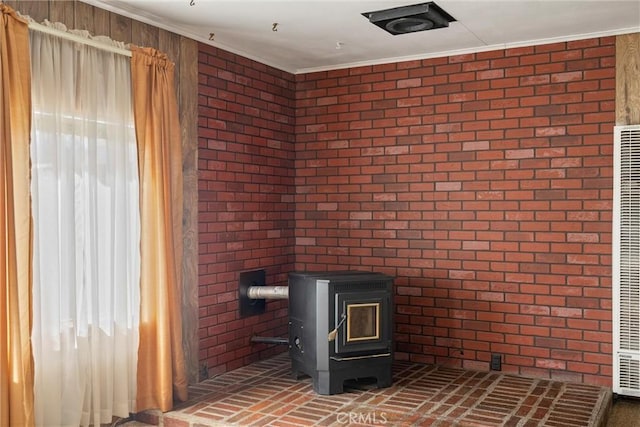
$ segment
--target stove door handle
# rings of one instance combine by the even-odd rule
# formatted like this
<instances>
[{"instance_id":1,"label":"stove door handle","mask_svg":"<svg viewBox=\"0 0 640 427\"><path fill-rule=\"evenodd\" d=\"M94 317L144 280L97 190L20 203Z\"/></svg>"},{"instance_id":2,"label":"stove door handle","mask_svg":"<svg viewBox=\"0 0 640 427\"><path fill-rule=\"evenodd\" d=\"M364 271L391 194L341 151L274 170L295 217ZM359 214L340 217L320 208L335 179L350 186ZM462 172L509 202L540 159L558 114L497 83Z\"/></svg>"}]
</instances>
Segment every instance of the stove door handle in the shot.
<instances>
[{"instance_id":1,"label":"stove door handle","mask_svg":"<svg viewBox=\"0 0 640 427\"><path fill-rule=\"evenodd\" d=\"M338 324L328 335L328 340L329 342L334 341L337 335L338 330L346 320L347 316L345 313L342 313L340 322Z\"/></svg>"}]
</instances>

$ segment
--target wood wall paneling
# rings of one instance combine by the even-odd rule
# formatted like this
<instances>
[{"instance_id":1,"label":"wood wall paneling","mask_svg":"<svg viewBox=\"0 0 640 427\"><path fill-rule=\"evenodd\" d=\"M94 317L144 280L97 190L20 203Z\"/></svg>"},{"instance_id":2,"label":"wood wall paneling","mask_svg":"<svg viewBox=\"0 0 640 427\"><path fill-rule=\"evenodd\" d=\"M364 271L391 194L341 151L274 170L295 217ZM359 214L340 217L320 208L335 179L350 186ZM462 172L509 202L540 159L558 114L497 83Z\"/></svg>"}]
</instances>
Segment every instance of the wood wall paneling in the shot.
<instances>
[{"instance_id":1,"label":"wood wall paneling","mask_svg":"<svg viewBox=\"0 0 640 427\"><path fill-rule=\"evenodd\" d=\"M132 21L130 18L115 14L110 13L110 37L115 40L121 41L127 43L132 43Z\"/></svg>"},{"instance_id":2,"label":"wood wall paneling","mask_svg":"<svg viewBox=\"0 0 640 427\"><path fill-rule=\"evenodd\" d=\"M71 1L59 0L51 0L49 11L49 15L48 19L52 22L61 22L65 24L68 28L73 29L78 27L75 24L75 2Z\"/></svg>"},{"instance_id":3,"label":"wood wall paneling","mask_svg":"<svg viewBox=\"0 0 640 427\"><path fill-rule=\"evenodd\" d=\"M640 33L635 33L617 36L616 41L616 125L631 125L640 124Z\"/></svg>"},{"instance_id":4,"label":"wood wall paneling","mask_svg":"<svg viewBox=\"0 0 640 427\"><path fill-rule=\"evenodd\" d=\"M197 165L198 131L197 126L198 108L197 104L198 94L198 66L197 61L182 60L180 66L179 101L182 127L183 155L183 195L184 199L183 226L184 233L183 292L183 333L185 345L185 357L187 361L189 382L194 383L201 379L198 368L199 362L199 341L198 330L199 326L198 301L198 206L197 191L193 191L198 185ZM180 41L180 51L182 56L186 58L198 58L198 42L181 36Z\"/></svg>"},{"instance_id":5,"label":"wood wall paneling","mask_svg":"<svg viewBox=\"0 0 640 427\"><path fill-rule=\"evenodd\" d=\"M159 46L159 28L152 26L148 24L133 20L131 23L131 33L132 43L138 46L144 47L151 46Z\"/></svg>"},{"instance_id":6,"label":"wood wall paneling","mask_svg":"<svg viewBox=\"0 0 640 427\"><path fill-rule=\"evenodd\" d=\"M81 2L76 2L74 10L74 27L72 28L87 30L92 33L94 32L90 30L95 28L94 18L95 10L94 6ZM100 34L106 34L105 32Z\"/></svg>"},{"instance_id":7,"label":"wood wall paneling","mask_svg":"<svg viewBox=\"0 0 640 427\"><path fill-rule=\"evenodd\" d=\"M94 24L93 31L90 31L95 35L107 35L113 38L111 31L110 18L111 13L103 9L98 8L94 8Z\"/></svg>"},{"instance_id":8,"label":"wood wall paneling","mask_svg":"<svg viewBox=\"0 0 640 427\"><path fill-rule=\"evenodd\" d=\"M166 53L176 65L176 93L180 117L183 153L184 192L184 227L183 290L183 345L185 352L186 367L190 383L197 383L199 370L198 355L198 315L197 198L197 167L195 159L197 146L197 67L198 53L197 42L147 24L77 1L54 0L42 1L11 0L4 2L24 15L28 15L38 23L46 20L61 22L71 29L84 29L95 35L106 35L115 40L147 47L152 47Z\"/></svg>"},{"instance_id":9,"label":"wood wall paneling","mask_svg":"<svg viewBox=\"0 0 640 427\"><path fill-rule=\"evenodd\" d=\"M28 1L26 0L19 0L21 1L5 2L8 4L21 13L21 14L30 16L32 18L37 22L41 22L45 19L49 19L49 1L43 0Z\"/></svg>"},{"instance_id":10,"label":"wood wall paneling","mask_svg":"<svg viewBox=\"0 0 640 427\"><path fill-rule=\"evenodd\" d=\"M168 58L173 61L176 65L174 72L175 85L177 89L176 96L179 101L180 85L180 65L181 61L180 46L180 36L174 33L160 29L158 36L158 42L159 50L167 54Z\"/></svg>"}]
</instances>

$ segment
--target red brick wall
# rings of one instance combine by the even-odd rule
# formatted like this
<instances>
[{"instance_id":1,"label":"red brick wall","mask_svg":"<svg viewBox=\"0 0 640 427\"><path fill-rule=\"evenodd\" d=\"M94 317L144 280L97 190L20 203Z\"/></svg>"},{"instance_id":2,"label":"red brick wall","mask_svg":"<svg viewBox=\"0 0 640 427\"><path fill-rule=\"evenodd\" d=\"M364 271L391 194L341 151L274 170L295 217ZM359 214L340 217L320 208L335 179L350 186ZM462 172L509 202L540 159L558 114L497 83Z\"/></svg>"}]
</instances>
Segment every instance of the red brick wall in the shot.
<instances>
[{"instance_id":1,"label":"red brick wall","mask_svg":"<svg viewBox=\"0 0 640 427\"><path fill-rule=\"evenodd\" d=\"M199 257L200 362L207 366L209 375L227 371L285 349L280 346L250 345L251 335L287 336L287 306L285 301L268 301L266 314L241 319L239 315L237 291L239 272L265 268L267 285L286 285L288 272L292 271L294 260L294 104L295 82L293 76L239 56L201 44L199 55Z\"/></svg>"},{"instance_id":2,"label":"red brick wall","mask_svg":"<svg viewBox=\"0 0 640 427\"><path fill-rule=\"evenodd\" d=\"M611 385L611 271L612 127L614 120L614 38L604 38L295 76L208 46L200 46L199 174L200 222L200 316L201 360L213 375L285 349L248 343L251 335L285 336L287 309L283 301L269 301L266 315L239 319L236 283L240 272L265 267L268 285L286 284L287 273L295 268L315 270L354 268L386 272L396 277L397 358L487 370L490 353L502 353L504 371Z\"/></svg>"},{"instance_id":3,"label":"red brick wall","mask_svg":"<svg viewBox=\"0 0 640 427\"><path fill-rule=\"evenodd\" d=\"M487 370L491 352L503 354L503 371L539 377L574 380L611 386L612 343L611 328L612 127L614 123L615 57L613 37L324 72L297 76L296 155L296 269L364 269L384 272L396 277L396 322L397 358Z\"/></svg>"}]
</instances>

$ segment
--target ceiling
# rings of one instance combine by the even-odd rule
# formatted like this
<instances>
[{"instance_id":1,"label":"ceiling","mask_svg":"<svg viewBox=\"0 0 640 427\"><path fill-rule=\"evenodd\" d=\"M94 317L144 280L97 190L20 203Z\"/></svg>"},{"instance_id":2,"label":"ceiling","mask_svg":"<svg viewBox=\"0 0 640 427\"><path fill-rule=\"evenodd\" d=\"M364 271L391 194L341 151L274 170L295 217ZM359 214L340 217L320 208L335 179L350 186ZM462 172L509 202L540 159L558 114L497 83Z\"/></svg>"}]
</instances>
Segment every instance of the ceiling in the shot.
<instances>
[{"instance_id":1,"label":"ceiling","mask_svg":"<svg viewBox=\"0 0 640 427\"><path fill-rule=\"evenodd\" d=\"M388 8L423 3L427 1L377 0L82 0L90 4L128 16L241 55L292 73L299 73L449 55L636 32L640 32L640 0L436 0L437 4L456 19L449 27L394 36L369 22L362 14Z\"/></svg>"}]
</instances>

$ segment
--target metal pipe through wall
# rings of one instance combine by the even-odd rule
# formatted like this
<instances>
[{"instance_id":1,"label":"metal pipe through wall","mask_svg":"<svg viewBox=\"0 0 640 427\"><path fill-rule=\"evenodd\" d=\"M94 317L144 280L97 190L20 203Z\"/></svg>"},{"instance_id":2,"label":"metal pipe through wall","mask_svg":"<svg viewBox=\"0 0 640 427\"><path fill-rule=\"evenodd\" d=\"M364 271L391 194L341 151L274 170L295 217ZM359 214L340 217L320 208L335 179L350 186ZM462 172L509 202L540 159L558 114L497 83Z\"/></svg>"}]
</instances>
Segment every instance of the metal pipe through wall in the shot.
<instances>
[{"instance_id":1,"label":"metal pipe through wall","mask_svg":"<svg viewBox=\"0 0 640 427\"><path fill-rule=\"evenodd\" d=\"M288 299L289 291L288 286L250 286L247 290L247 296L251 299Z\"/></svg>"},{"instance_id":2,"label":"metal pipe through wall","mask_svg":"<svg viewBox=\"0 0 640 427\"><path fill-rule=\"evenodd\" d=\"M252 336L250 341L253 343L262 343L271 344L284 345L288 345L288 339L284 338L274 337L272 337Z\"/></svg>"}]
</instances>

